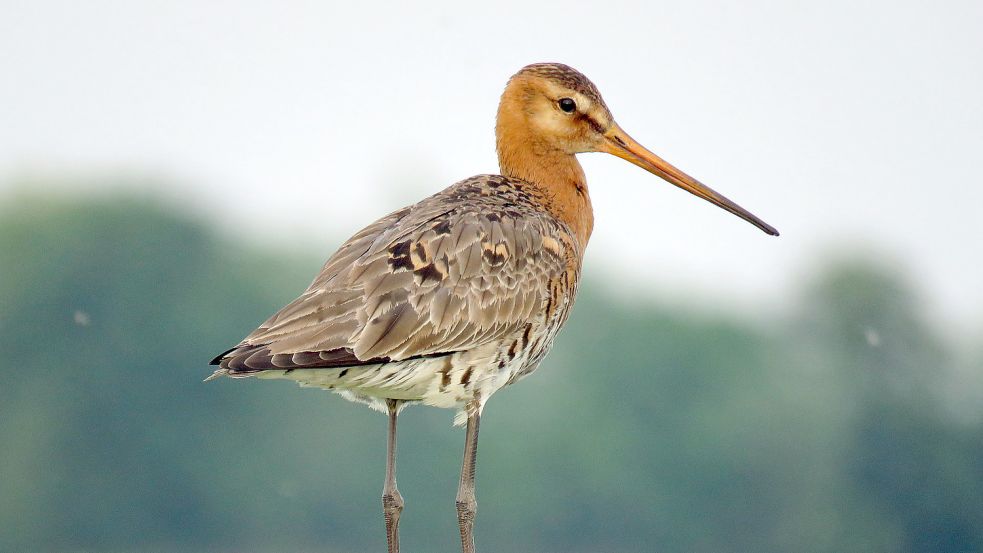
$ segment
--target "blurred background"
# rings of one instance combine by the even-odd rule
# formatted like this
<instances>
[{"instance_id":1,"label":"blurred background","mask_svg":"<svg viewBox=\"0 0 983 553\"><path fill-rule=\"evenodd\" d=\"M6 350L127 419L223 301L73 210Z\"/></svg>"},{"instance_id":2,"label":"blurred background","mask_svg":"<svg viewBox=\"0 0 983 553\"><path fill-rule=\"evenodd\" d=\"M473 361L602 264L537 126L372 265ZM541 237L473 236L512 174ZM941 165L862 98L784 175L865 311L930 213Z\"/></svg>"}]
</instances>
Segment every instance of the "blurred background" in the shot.
<instances>
[{"instance_id":1,"label":"blurred background","mask_svg":"<svg viewBox=\"0 0 983 553\"><path fill-rule=\"evenodd\" d=\"M429 3L94 2L0 1L0 551L179 552L379 551L385 546L380 499L384 470L386 418L330 394L281 382L223 380L203 385L209 361L298 294L340 243L371 220L473 174L497 171L492 131L498 96L509 76L528 62L561 61L581 70L597 83L620 124L643 144L781 229L777 240L613 157L584 155L597 220L577 307L548 360L534 376L494 396L483 420L478 475L478 545L488 552L983 552L983 188L979 175L983 136L983 5L978 2L565 2ZM448 411L416 407L401 417L399 482L407 504L400 529L407 551L454 551L458 546L454 499L463 440Z\"/></svg>"}]
</instances>

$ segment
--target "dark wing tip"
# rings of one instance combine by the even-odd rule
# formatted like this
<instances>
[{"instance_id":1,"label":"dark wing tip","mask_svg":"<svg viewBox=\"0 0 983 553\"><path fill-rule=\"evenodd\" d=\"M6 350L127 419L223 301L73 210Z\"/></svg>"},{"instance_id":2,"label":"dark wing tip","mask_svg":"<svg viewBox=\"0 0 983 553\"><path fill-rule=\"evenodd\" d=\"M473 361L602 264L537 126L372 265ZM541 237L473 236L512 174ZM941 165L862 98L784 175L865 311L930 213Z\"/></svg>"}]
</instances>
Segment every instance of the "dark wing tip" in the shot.
<instances>
[{"instance_id":1,"label":"dark wing tip","mask_svg":"<svg viewBox=\"0 0 983 553\"><path fill-rule=\"evenodd\" d=\"M252 345L240 345L230 349L215 357L209 364L221 366L230 376L247 375L266 370L289 370L303 368L336 368L389 362L390 358L379 358L364 360L357 359L350 347L324 351L309 351L286 354L275 354L270 351L269 344L256 344Z\"/></svg>"},{"instance_id":2,"label":"dark wing tip","mask_svg":"<svg viewBox=\"0 0 983 553\"><path fill-rule=\"evenodd\" d=\"M228 376L237 377L247 376L267 370L330 369L389 363L393 361L390 357L379 357L368 359L358 359L351 348L343 348L319 351L307 351L283 354L275 354L270 351L269 344L258 344L256 345L241 345L224 352L211 361L210 365L219 365ZM403 360L438 357L457 353L452 351L413 356Z\"/></svg>"},{"instance_id":3,"label":"dark wing tip","mask_svg":"<svg viewBox=\"0 0 983 553\"><path fill-rule=\"evenodd\" d=\"M239 348L237 346L232 348L231 348L218 355L209 362L209 365L220 365L222 360L230 353Z\"/></svg>"}]
</instances>

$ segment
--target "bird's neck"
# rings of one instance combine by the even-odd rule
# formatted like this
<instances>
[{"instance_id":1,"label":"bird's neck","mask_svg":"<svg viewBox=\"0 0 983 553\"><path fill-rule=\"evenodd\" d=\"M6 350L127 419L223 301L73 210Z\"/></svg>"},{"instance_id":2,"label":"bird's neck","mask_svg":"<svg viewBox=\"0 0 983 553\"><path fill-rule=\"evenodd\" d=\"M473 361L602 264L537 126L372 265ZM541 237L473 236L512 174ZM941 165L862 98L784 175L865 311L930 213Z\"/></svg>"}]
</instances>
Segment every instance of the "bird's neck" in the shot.
<instances>
[{"instance_id":1,"label":"bird's neck","mask_svg":"<svg viewBox=\"0 0 983 553\"><path fill-rule=\"evenodd\" d=\"M568 225L579 240L581 251L585 248L593 230L593 213L585 175L581 166L574 155L546 148L541 144L537 144L528 137L517 137L513 134L505 136L500 124L497 134L497 150L501 172L505 176L520 179L533 185L545 210Z\"/></svg>"}]
</instances>

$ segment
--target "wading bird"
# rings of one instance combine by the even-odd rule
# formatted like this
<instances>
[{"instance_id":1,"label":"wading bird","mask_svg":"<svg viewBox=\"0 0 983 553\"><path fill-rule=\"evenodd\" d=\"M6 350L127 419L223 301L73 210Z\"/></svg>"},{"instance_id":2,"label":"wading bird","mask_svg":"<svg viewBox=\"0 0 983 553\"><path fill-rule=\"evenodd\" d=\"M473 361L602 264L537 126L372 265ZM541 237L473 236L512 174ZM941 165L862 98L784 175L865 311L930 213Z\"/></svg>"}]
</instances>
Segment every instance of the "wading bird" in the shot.
<instances>
[{"instance_id":1,"label":"wading bird","mask_svg":"<svg viewBox=\"0 0 983 553\"><path fill-rule=\"evenodd\" d=\"M463 462L456 502L463 552L474 552L473 531L476 509L474 481L479 420L485 403L497 391L536 370L568 316L576 294L584 251L592 232L593 216L585 175L574 154L602 151L622 158L742 218L771 235L779 235L773 227L642 147L617 125L594 84L579 72L563 64L545 63L525 66L508 81L497 112L496 143L501 174L473 176L417 203L387 215L354 235L328 260L307 290L234 347L211 361L220 368L211 376L277 378L328 389L389 414L387 466L382 500L389 553L398 552L398 521L404 505L395 478L396 421L401 409L412 402L460 410L454 423L467 424Z\"/></svg>"}]
</instances>

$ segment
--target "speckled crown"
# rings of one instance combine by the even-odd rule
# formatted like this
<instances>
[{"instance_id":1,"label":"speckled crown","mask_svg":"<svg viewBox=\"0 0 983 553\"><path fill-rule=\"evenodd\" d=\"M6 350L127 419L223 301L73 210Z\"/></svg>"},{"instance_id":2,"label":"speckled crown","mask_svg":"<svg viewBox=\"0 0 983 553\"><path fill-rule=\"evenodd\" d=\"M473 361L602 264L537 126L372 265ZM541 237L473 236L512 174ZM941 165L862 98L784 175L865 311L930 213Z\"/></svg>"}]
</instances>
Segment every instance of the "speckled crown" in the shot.
<instances>
[{"instance_id":1,"label":"speckled crown","mask_svg":"<svg viewBox=\"0 0 983 553\"><path fill-rule=\"evenodd\" d=\"M559 63L538 63L524 66L515 76L534 75L552 80L565 87L576 91L587 97L594 103L605 104L596 86L584 75L572 67Z\"/></svg>"}]
</instances>

